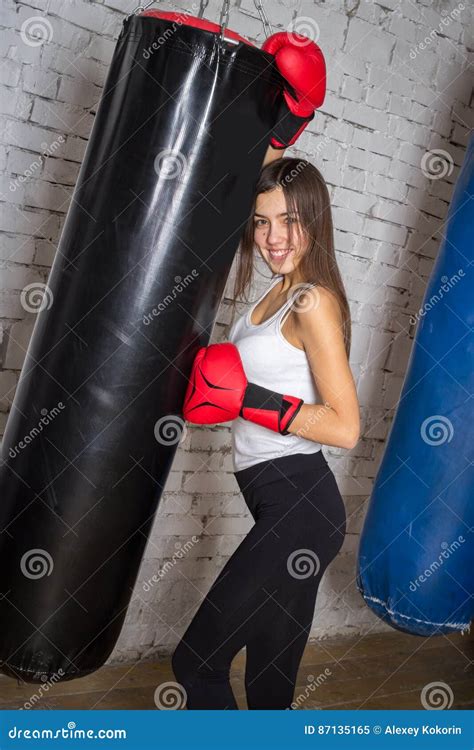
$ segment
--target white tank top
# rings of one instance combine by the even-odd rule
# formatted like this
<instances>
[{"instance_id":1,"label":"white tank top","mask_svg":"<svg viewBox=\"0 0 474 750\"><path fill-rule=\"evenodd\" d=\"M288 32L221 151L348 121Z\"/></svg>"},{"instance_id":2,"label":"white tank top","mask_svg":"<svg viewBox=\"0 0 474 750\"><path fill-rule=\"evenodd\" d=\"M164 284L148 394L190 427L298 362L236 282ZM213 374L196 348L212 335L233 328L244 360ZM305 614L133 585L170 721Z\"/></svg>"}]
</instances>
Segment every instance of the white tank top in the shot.
<instances>
[{"instance_id":1,"label":"white tank top","mask_svg":"<svg viewBox=\"0 0 474 750\"><path fill-rule=\"evenodd\" d=\"M299 349L291 344L283 335L281 328L284 316L294 302L294 293L275 314L261 324L252 324L250 320L253 310L265 296L284 276L278 275L269 288L260 296L247 313L236 320L229 333L228 338L238 348L246 376L248 381L282 394L300 397L307 403L322 403L321 398L317 390L305 351ZM283 435L237 416L231 425L234 472L263 461L294 453L310 454L321 450L321 444L293 434Z\"/></svg>"}]
</instances>

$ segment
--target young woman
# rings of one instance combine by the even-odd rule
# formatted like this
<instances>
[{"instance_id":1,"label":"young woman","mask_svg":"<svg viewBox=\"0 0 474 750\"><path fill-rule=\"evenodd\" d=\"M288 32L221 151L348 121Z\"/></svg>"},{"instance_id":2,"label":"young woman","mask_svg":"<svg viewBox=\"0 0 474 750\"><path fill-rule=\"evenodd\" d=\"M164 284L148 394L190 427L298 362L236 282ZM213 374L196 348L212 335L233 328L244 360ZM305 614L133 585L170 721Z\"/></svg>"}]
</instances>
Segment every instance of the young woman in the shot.
<instances>
[{"instance_id":1,"label":"young woman","mask_svg":"<svg viewBox=\"0 0 474 750\"><path fill-rule=\"evenodd\" d=\"M351 449L359 438L359 410L355 386L348 360L350 348L349 307L335 257L330 203L327 187L318 169L305 160L281 157L266 164L261 173L250 220L243 235L234 298L242 296L251 282L256 249L273 275L269 290L231 327L228 343L205 346L197 354L183 413L191 422L204 423L232 420L232 440L235 477L255 523L215 581L173 654L172 665L176 678L186 691L188 709L236 709L237 705L228 679L232 659L242 647L246 647L245 685L248 709L283 709L291 707L299 664L311 629L318 587L325 571L342 546L346 528L346 514L338 486L321 450L322 444Z\"/></svg>"}]
</instances>

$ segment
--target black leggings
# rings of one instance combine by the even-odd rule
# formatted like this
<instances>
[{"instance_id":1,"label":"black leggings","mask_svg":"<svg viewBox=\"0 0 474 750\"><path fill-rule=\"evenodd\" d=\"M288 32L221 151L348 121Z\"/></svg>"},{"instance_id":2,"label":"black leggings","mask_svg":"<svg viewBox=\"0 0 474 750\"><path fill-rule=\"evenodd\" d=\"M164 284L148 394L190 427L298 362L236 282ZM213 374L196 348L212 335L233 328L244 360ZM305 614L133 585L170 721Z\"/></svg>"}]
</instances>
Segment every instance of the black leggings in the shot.
<instances>
[{"instance_id":1,"label":"black leggings","mask_svg":"<svg viewBox=\"0 0 474 750\"><path fill-rule=\"evenodd\" d=\"M176 678L186 692L188 709L238 709L229 681L229 674L232 658L246 645L245 687L248 709L286 709L292 703L298 669L311 629L318 586L325 570L341 548L346 530L345 508L333 474L321 451L311 454L293 454L262 462L234 473L255 524L227 562L207 594L173 654L172 667Z\"/></svg>"}]
</instances>

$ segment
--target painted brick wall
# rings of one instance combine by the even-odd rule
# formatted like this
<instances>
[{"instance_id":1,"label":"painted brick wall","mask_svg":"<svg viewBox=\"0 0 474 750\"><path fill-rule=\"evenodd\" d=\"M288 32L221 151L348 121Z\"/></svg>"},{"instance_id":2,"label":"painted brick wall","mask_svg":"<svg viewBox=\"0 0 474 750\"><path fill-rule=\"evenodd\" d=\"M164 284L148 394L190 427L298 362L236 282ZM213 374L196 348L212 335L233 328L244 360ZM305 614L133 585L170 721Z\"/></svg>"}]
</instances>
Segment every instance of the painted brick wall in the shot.
<instances>
[{"instance_id":1,"label":"painted brick wall","mask_svg":"<svg viewBox=\"0 0 474 750\"><path fill-rule=\"evenodd\" d=\"M385 629L363 603L355 587L355 559L359 535L370 491L401 389L412 342L410 316L419 309L440 240L449 202L473 122L472 91L468 60L474 44L468 34L473 25L468 2L417 0L333 0L319 4L309 0L266 1L265 7L274 32L292 27L318 41L327 57L329 91L323 107L288 155L303 156L319 167L329 184L334 212L337 254L351 305L353 328L351 366L357 382L362 418L362 438L353 450L324 449L347 505L348 531L344 547L325 575L320 588L312 633L313 637ZM4 0L0 21L0 126L1 234L0 253L0 434L4 428L36 316L23 305L21 294L29 284L46 283L122 20L137 7L131 0ZM181 443L158 511L122 634L110 660L126 660L172 650L201 599L252 523L232 473L229 424L208 428L189 426ZM232 3L229 27L261 44L263 31L252 0ZM231 273L211 341L225 340L228 329L233 278ZM43 40L41 44L24 43L35 23ZM220 3L211 0L205 16L219 20ZM192 10L190 3L166 5L166 9ZM254 295L262 293L267 281L259 281ZM46 148L50 155L39 160Z\"/></svg>"}]
</instances>

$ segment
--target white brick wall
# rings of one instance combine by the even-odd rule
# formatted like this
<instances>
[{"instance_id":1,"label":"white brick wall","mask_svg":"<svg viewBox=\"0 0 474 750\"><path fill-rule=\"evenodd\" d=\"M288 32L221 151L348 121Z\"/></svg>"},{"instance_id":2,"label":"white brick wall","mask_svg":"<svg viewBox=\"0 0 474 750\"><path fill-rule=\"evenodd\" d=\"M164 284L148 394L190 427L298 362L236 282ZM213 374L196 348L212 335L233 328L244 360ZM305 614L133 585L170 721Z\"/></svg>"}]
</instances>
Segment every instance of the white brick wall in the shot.
<instances>
[{"instance_id":1,"label":"white brick wall","mask_svg":"<svg viewBox=\"0 0 474 750\"><path fill-rule=\"evenodd\" d=\"M379 0L347 3L342 0L267 3L266 8L274 32L309 21L317 31L328 65L328 94L324 105L295 147L286 153L306 157L321 169L329 185L333 204L338 258L350 300L353 323L352 368L357 381L362 417L362 438L352 451L325 449L346 502L349 529L343 549L326 574L319 592L313 636L385 629L362 602L354 583L357 546L367 501L401 389L412 342L409 315L418 309L439 245L440 234L473 121L471 81L466 62L472 46L472 18L467 9L421 48L441 19L462 5L450 0ZM0 350L0 435L3 431L34 321L20 305L20 291L26 284L47 279L123 16L138 5L132 0L4 0L0 23L0 129L4 137L0 148L1 231ZM252 525L232 473L229 424L208 428L190 426L176 457L148 544L129 612L112 660L171 650L212 581ZM259 44L265 38L253 0L232 3L229 26ZM53 37L42 46L26 46L20 36L21 25L34 15L47 20ZM429 179L421 169L422 159L430 149L443 149L452 163L444 179ZM142 586L194 535L200 539L146 593ZM212 340L224 340L228 329L230 296L223 299ZM211 0L206 14L212 21L219 19L220 1ZM38 166L38 155L54 142L57 150ZM186 9L190 4L174 4L170 7ZM233 272L226 290L231 295Z\"/></svg>"}]
</instances>

